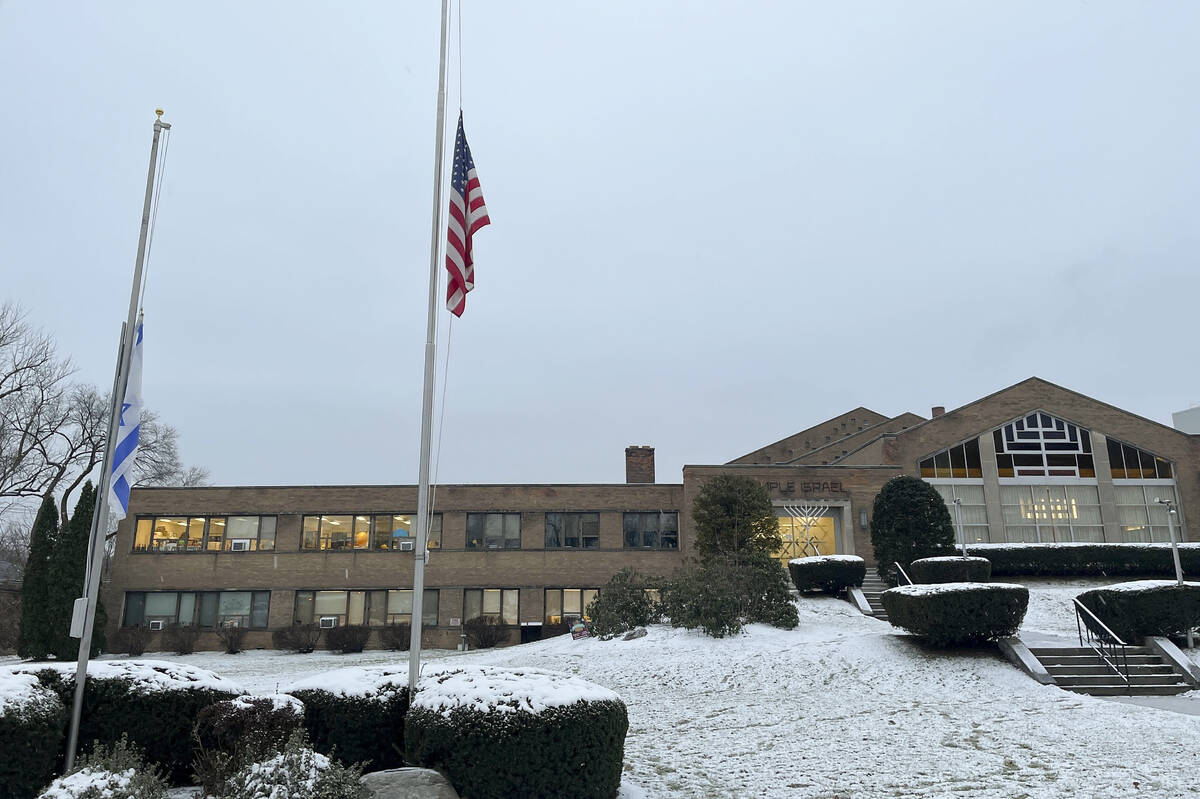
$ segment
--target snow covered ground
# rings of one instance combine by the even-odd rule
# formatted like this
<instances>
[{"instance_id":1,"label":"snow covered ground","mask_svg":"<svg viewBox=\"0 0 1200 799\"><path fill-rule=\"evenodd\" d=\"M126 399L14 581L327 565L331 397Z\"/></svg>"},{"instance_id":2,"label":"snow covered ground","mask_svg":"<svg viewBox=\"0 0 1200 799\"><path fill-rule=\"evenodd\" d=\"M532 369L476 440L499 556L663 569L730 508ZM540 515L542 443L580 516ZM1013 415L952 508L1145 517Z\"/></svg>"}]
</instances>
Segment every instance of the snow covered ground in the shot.
<instances>
[{"instance_id":1,"label":"snow covered ground","mask_svg":"<svg viewBox=\"0 0 1200 799\"><path fill-rule=\"evenodd\" d=\"M860 615L847 602L829 598L800 599L800 627L790 632L757 625L737 637L720 640L663 626L652 627L646 637L631 641L571 640L569 636L510 648L467 653L431 652L430 659L454 658L463 663L546 668L579 676L615 690L629 706L630 726L626 751L626 775L650 797L985 797L1173 797L1200 793L1200 718L1078 695L1037 684L989 650L950 653L926 650L885 623ZM271 691L305 677L336 668L398 661L396 653L372 652L351 656L253 652L235 656L206 653L183 657L156 655L212 669L256 691ZM1075 633L1069 598L1099 580L1032 585L1027 632L1064 638Z\"/></svg>"}]
</instances>

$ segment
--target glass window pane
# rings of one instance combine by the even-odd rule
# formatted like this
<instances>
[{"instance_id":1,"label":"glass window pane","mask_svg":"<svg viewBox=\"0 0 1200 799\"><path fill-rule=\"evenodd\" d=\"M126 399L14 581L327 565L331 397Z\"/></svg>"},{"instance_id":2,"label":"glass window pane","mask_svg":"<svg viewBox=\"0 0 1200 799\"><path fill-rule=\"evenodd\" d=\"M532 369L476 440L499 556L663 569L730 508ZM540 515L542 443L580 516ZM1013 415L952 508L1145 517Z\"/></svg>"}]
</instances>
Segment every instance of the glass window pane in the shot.
<instances>
[{"instance_id":1,"label":"glass window pane","mask_svg":"<svg viewBox=\"0 0 1200 799\"><path fill-rule=\"evenodd\" d=\"M162 618L174 621L176 616L178 598L178 594L174 592L155 592L146 594L145 605L145 617L150 618Z\"/></svg>"},{"instance_id":2,"label":"glass window pane","mask_svg":"<svg viewBox=\"0 0 1200 799\"><path fill-rule=\"evenodd\" d=\"M153 519L144 518L137 521L134 547L134 551L148 551L152 535L153 525ZM137 626L135 625L126 625L129 626Z\"/></svg>"},{"instance_id":3,"label":"glass window pane","mask_svg":"<svg viewBox=\"0 0 1200 799\"><path fill-rule=\"evenodd\" d=\"M483 589L483 596L482 613L490 615L500 613L501 597L501 591L498 589Z\"/></svg>"},{"instance_id":4,"label":"glass window pane","mask_svg":"<svg viewBox=\"0 0 1200 799\"><path fill-rule=\"evenodd\" d=\"M517 513L511 514L504 514L504 544L505 548L516 549L520 548L521 524L521 514Z\"/></svg>"},{"instance_id":5,"label":"glass window pane","mask_svg":"<svg viewBox=\"0 0 1200 799\"><path fill-rule=\"evenodd\" d=\"M354 517L349 515L321 516L321 536L322 548L334 550L347 550L351 548L354 529Z\"/></svg>"},{"instance_id":6,"label":"glass window pane","mask_svg":"<svg viewBox=\"0 0 1200 799\"><path fill-rule=\"evenodd\" d=\"M956 478L967 478L966 466L965 449L961 446L950 448L949 452L951 463L952 476Z\"/></svg>"},{"instance_id":7,"label":"glass window pane","mask_svg":"<svg viewBox=\"0 0 1200 799\"><path fill-rule=\"evenodd\" d=\"M518 611L519 603L519 591L515 589L507 589L503 591L503 607L501 619L504 624L515 625L519 624L519 615Z\"/></svg>"},{"instance_id":8,"label":"glass window pane","mask_svg":"<svg viewBox=\"0 0 1200 799\"><path fill-rule=\"evenodd\" d=\"M968 478L982 478L981 459L978 439L972 439L964 445L966 459L967 475Z\"/></svg>"},{"instance_id":9,"label":"glass window pane","mask_svg":"<svg viewBox=\"0 0 1200 799\"><path fill-rule=\"evenodd\" d=\"M545 594L545 624L557 624L562 622L562 589L546 589Z\"/></svg>"},{"instance_id":10,"label":"glass window pane","mask_svg":"<svg viewBox=\"0 0 1200 799\"><path fill-rule=\"evenodd\" d=\"M595 600L598 594L597 589L584 589L582 592L582 607L585 614L587 613L588 608Z\"/></svg>"},{"instance_id":11,"label":"glass window pane","mask_svg":"<svg viewBox=\"0 0 1200 799\"><path fill-rule=\"evenodd\" d=\"M188 551L198 551L202 549L204 540L206 519L203 517L192 517L189 524L186 547Z\"/></svg>"},{"instance_id":12,"label":"glass window pane","mask_svg":"<svg viewBox=\"0 0 1200 799\"><path fill-rule=\"evenodd\" d=\"M464 589L464 610L463 619L464 621L479 617L482 613L482 591L478 589Z\"/></svg>"},{"instance_id":13,"label":"glass window pane","mask_svg":"<svg viewBox=\"0 0 1200 799\"><path fill-rule=\"evenodd\" d=\"M580 514L564 514L563 525L563 538L564 546L569 547L577 548L581 546L580 524Z\"/></svg>"},{"instance_id":14,"label":"glass window pane","mask_svg":"<svg viewBox=\"0 0 1200 799\"><path fill-rule=\"evenodd\" d=\"M154 522L151 549L155 551L170 552L182 551L186 546L186 536L189 519L185 517L159 517Z\"/></svg>"},{"instance_id":15,"label":"glass window pane","mask_svg":"<svg viewBox=\"0 0 1200 799\"><path fill-rule=\"evenodd\" d=\"M437 627L439 618L439 589L424 589L423 594L422 619L423 626Z\"/></svg>"},{"instance_id":16,"label":"glass window pane","mask_svg":"<svg viewBox=\"0 0 1200 799\"><path fill-rule=\"evenodd\" d=\"M411 614L412 610L412 589L388 590L388 614Z\"/></svg>"},{"instance_id":17,"label":"glass window pane","mask_svg":"<svg viewBox=\"0 0 1200 799\"><path fill-rule=\"evenodd\" d=\"M369 591L367 603L368 609L368 619L367 623L372 626L379 626L387 623L387 592L382 590Z\"/></svg>"},{"instance_id":18,"label":"glass window pane","mask_svg":"<svg viewBox=\"0 0 1200 799\"><path fill-rule=\"evenodd\" d=\"M545 516L545 539L544 546L547 548L555 548L563 546L562 526L564 513L547 513Z\"/></svg>"},{"instance_id":19,"label":"glass window pane","mask_svg":"<svg viewBox=\"0 0 1200 799\"><path fill-rule=\"evenodd\" d=\"M920 462L919 466L920 470L920 476L923 478L936 478L936 473L933 458L929 458Z\"/></svg>"},{"instance_id":20,"label":"glass window pane","mask_svg":"<svg viewBox=\"0 0 1200 799\"><path fill-rule=\"evenodd\" d=\"M252 603L249 622L250 627L258 629L264 629L268 627L270 591L258 591L253 593Z\"/></svg>"},{"instance_id":21,"label":"glass window pane","mask_svg":"<svg viewBox=\"0 0 1200 799\"><path fill-rule=\"evenodd\" d=\"M200 602L199 625L203 627L213 627L217 625L218 592L210 592L200 593Z\"/></svg>"},{"instance_id":22,"label":"glass window pane","mask_svg":"<svg viewBox=\"0 0 1200 799\"><path fill-rule=\"evenodd\" d=\"M259 517L255 516L232 516L227 518L226 535L226 539L257 539L259 523Z\"/></svg>"},{"instance_id":23,"label":"glass window pane","mask_svg":"<svg viewBox=\"0 0 1200 799\"><path fill-rule=\"evenodd\" d=\"M948 451L943 451L934 456L936 475L939 478L948 478L952 477L951 465L950 460L950 456Z\"/></svg>"},{"instance_id":24,"label":"glass window pane","mask_svg":"<svg viewBox=\"0 0 1200 799\"><path fill-rule=\"evenodd\" d=\"M361 625L365 622L366 599L366 591L351 591L349 594L349 603L347 623L351 625Z\"/></svg>"},{"instance_id":25,"label":"glass window pane","mask_svg":"<svg viewBox=\"0 0 1200 799\"><path fill-rule=\"evenodd\" d=\"M297 591L295 597L295 603L294 618L296 622L302 624L311 624L314 620L314 591Z\"/></svg>"},{"instance_id":26,"label":"glass window pane","mask_svg":"<svg viewBox=\"0 0 1200 799\"><path fill-rule=\"evenodd\" d=\"M218 615L223 618L236 617L249 617L252 600L251 592L232 592L226 591L219 594Z\"/></svg>"},{"instance_id":27,"label":"glass window pane","mask_svg":"<svg viewBox=\"0 0 1200 799\"><path fill-rule=\"evenodd\" d=\"M370 547L370 517L357 514L354 518L353 533L353 549L365 550Z\"/></svg>"},{"instance_id":28,"label":"glass window pane","mask_svg":"<svg viewBox=\"0 0 1200 799\"><path fill-rule=\"evenodd\" d=\"M347 607L347 595L345 591L317 591L315 597L315 615L345 615Z\"/></svg>"},{"instance_id":29,"label":"glass window pane","mask_svg":"<svg viewBox=\"0 0 1200 799\"><path fill-rule=\"evenodd\" d=\"M180 624L190 625L195 623L196 595L193 591L179 594L179 608L177 620Z\"/></svg>"},{"instance_id":30,"label":"glass window pane","mask_svg":"<svg viewBox=\"0 0 1200 799\"><path fill-rule=\"evenodd\" d=\"M582 611L581 600L581 589L563 589L563 611L564 615L571 614L580 615Z\"/></svg>"},{"instance_id":31,"label":"glass window pane","mask_svg":"<svg viewBox=\"0 0 1200 799\"><path fill-rule=\"evenodd\" d=\"M207 530L207 538L206 549L209 551L220 551L222 546L226 524L226 520L222 517L209 518Z\"/></svg>"},{"instance_id":32,"label":"glass window pane","mask_svg":"<svg viewBox=\"0 0 1200 799\"><path fill-rule=\"evenodd\" d=\"M442 513L435 513L432 517L427 535L427 548L433 549L440 548L440 544L442 535Z\"/></svg>"},{"instance_id":33,"label":"glass window pane","mask_svg":"<svg viewBox=\"0 0 1200 799\"><path fill-rule=\"evenodd\" d=\"M487 514L475 513L468 513L466 528L467 548L482 548L484 544L486 522Z\"/></svg>"},{"instance_id":34,"label":"glass window pane","mask_svg":"<svg viewBox=\"0 0 1200 799\"><path fill-rule=\"evenodd\" d=\"M1115 501L1117 505L1145 505L1145 497L1142 486L1114 485Z\"/></svg>"},{"instance_id":35,"label":"glass window pane","mask_svg":"<svg viewBox=\"0 0 1200 799\"><path fill-rule=\"evenodd\" d=\"M320 516L303 516L303 531L302 548L306 550L315 550L319 548L318 541L320 522Z\"/></svg>"},{"instance_id":36,"label":"glass window pane","mask_svg":"<svg viewBox=\"0 0 1200 799\"><path fill-rule=\"evenodd\" d=\"M145 622L145 601L146 595L142 592L127 592L122 626L142 626Z\"/></svg>"},{"instance_id":37,"label":"glass window pane","mask_svg":"<svg viewBox=\"0 0 1200 799\"><path fill-rule=\"evenodd\" d=\"M274 550L276 530L277 517L273 516L265 516L261 518L259 533L259 540L258 549L261 551L267 551Z\"/></svg>"},{"instance_id":38,"label":"glass window pane","mask_svg":"<svg viewBox=\"0 0 1200 799\"><path fill-rule=\"evenodd\" d=\"M641 546L640 527L640 515L635 513L625 513L623 516L623 526L624 546L628 548L634 548Z\"/></svg>"}]
</instances>

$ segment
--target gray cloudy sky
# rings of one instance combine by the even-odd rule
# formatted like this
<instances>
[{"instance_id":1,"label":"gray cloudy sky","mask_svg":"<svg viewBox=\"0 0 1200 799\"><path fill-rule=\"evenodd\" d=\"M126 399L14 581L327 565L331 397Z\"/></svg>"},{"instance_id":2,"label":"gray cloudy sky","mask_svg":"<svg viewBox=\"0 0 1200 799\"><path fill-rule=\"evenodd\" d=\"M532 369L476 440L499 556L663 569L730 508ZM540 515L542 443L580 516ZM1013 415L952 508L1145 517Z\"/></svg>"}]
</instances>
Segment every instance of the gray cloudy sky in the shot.
<instances>
[{"instance_id":1,"label":"gray cloudy sky","mask_svg":"<svg viewBox=\"0 0 1200 799\"><path fill-rule=\"evenodd\" d=\"M660 481L679 481L682 464L722 462L860 404L886 414L958 406L1034 374L1161 422L1200 398L1196 324L1200 114L1200 4L1185 2L471 2L462 17L465 122L493 223L476 237L477 285L453 334L440 473L441 482L621 482L626 444L656 445ZM81 378L107 386L129 289L155 105L174 125L146 299L146 401L180 429L185 460L207 466L218 484L415 482L427 286L439 3L79 3L1 0L0 13L0 260L4 298L16 298L77 362Z\"/></svg>"}]
</instances>

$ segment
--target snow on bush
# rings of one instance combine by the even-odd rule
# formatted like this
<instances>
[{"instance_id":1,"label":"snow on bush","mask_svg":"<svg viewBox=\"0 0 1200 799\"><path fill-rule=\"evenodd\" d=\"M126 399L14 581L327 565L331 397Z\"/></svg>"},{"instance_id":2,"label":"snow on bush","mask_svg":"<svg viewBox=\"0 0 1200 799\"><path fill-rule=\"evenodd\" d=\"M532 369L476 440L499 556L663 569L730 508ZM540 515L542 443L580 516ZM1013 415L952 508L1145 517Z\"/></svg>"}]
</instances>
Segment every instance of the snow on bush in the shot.
<instances>
[{"instance_id":1,"label":"snow on bush","mask_svg":"<svg viewBox=\"0 0 1200 799\"><path fill-rule=\"evenodd\" d=\"M281 750L293 733L304 729L303 717L304 705L294 697L278 694L261 696L245 695L210 705L199 712L193 731L194 756L193 771L196 779L208 794L217 795L231 775L248 764Z\"/></svg>"},{"instance_id":2,"label":"snow on bush","mask_svg":"<svg viewBox=\"0 0 1200 799\"><path fill-rule=\"evenodd\" d=\"M958 583L962 582L981 583L987 582L991 574L991 564L986 558L978 557L943 556L919 559L911 563L908 572L914 583L934 584L939 583Z\"/></svg>"},{"instance_id":3,"label":"snow on bush","mask_svg":"<svg viewBox=\"0 0 1200 799\"><path fill-rule=\"evenodd\" d=\"M1027 609L1029 594L1024 586L999 583L944 583L906 586L889 589L881 595L890 623L907 630L935 646L955 646L972 645L1016 634Z\"/></svg>"},{"instance_id":4,"label":"snow on bush","mask_svg":"<svg viewBox=\"0 0 1200 799\"><path fill-rule=\"evenodd\" d=\"M864 560L860 557L847 555L826 555L793 559L789 561L788 570L792 580L798 591L802 592L819 590L829 594L840 594L852 586L861 586L864 578L866 569Z\"/></svg>"},{"instance_id":5,"label":"snow on bush","mask_svg":"<svg viewBox=\"0 0 1200 799\"><path fill-rule=\"evenodd\" d=\"M372 666L341 669L300 681L290 686L287 692L304 704L304 721L314 748L319 752L333 755L345 763L367 762L369 771L391 768L402 764L404 717L408 709L407 668L392 666Z\"/></svg>"},{"instance_id":6,"label":"snow on bush","mask_svg":"<svg viewBox=\"0 0 1200 799\"><path fill-rule=\"evenodd\" d=\"M54 775L57 755L66 725L65 705L53 691L42 686L35 675L0 670L0 754L0 799L31 796Z\"/></svg>"},{"instance_id":7,"label":"snow on bush","mask_svg":"<svg viewBox=\"0 0 1200 799\"><path fill-rule=\"evenodd\" d=\"M166 783L155 767L148 766L142 756L123 736L110 748L101 746L80 761L72 772L55 780L39 795L37 799L163 799L166 794Z\"/></svg>"},{"instance_id":8,"label":"snow on bush","mask_svg":"<svg viewBox=\"0 0 1200 799\"><path fill-rule=\"evenodd\" d=\"M248 764L229 779L221 793L222 799L360 799L367 791L361 783L361 771L355 767L346 768L310 748L305 741L303 733L297 732L290 738L282 751L267 759Z\"/></svg>"},{"instance_id":9,"label":"snow on bush","mask_svg":"<svg viewBox=\"0 0 1200 799\"><path fill-rule=\"evenodd\" d=\"M200 689L236 694L244 693L243 689L236 683L205 669L177 662L150 660L126 660L96 661L89 661L87 674L90 680L118 680L127 681L131 690L137 693L144 694L175 690ZM55 672L65 681L73 682L76 669L76 663L55 663L37 663L19 666L15 670L26 673Z\"/></svg>"},{"instance_id":10,"label":"snow on bush","mask_svg":"<svg viewBox=\"0 0 1200 799\"><path fill-rule=\"evenodd\" d=\"M502 799L515 796L568 796L586 799L610 799L616 795L620 782L628 717L624 702L611 690L570 675L530 668L508 670L490 666L446 668L423 676L406 720L405 742L408 761L444 771L459 794L477 799Z\"/></svg>"},{"instance_id":11,"label":"snow on bush","mask_svg":"<svg viewBox=\"0 0 1200 799\"><path fill-rule=\"evenodd\" d=\"M1076 597L1117 636L1126 643L1133 643L1146 636L1178 636L1200 625L1200 582L1187 582L1179 586L1175 581L1161 580L1145 580L1123 583L1084 591ZM1087 614L1081 614L1086 624L1097 634L1105 634Z\"/></svg>"},{"instance_id":12,"label":"snow on bush","mask_svg":"<svg viewBox=\"0 0 1200 799\"><path fill-rule=\"evenodd\" d=\"M1031 576L1087 576L1174 575L1174 567L1170 544L1136 543L1107 544L1099 543L1063 542L1062 543L974 544L970 546L970 552L986 557L992 562L992 576L1024 575ZM1179 544L1181 564L1185 573L1200 574L1200 543Z\"/></svg>"}]
</instances>

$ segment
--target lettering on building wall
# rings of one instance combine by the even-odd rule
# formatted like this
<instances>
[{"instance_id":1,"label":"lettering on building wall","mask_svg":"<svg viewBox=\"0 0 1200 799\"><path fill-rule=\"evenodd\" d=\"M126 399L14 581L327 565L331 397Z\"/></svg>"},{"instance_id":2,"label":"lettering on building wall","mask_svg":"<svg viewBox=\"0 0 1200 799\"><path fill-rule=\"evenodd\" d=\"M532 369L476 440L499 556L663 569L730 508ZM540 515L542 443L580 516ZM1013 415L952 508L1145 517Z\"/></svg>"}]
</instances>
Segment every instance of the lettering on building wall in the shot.
<instances>
[{"instance_id":1,"label":"lettering on building wall","mask_svg":"<svg viewBox=\"0 0 1200 799\"><path fill-rule=\"evenodd\" d=\"M763 484L769 493L779 494L785 496L793 496L797 494L820 494L827 495L833 493L843 493L841 481L764 481Z\"/></svg>"}]
</instances>

